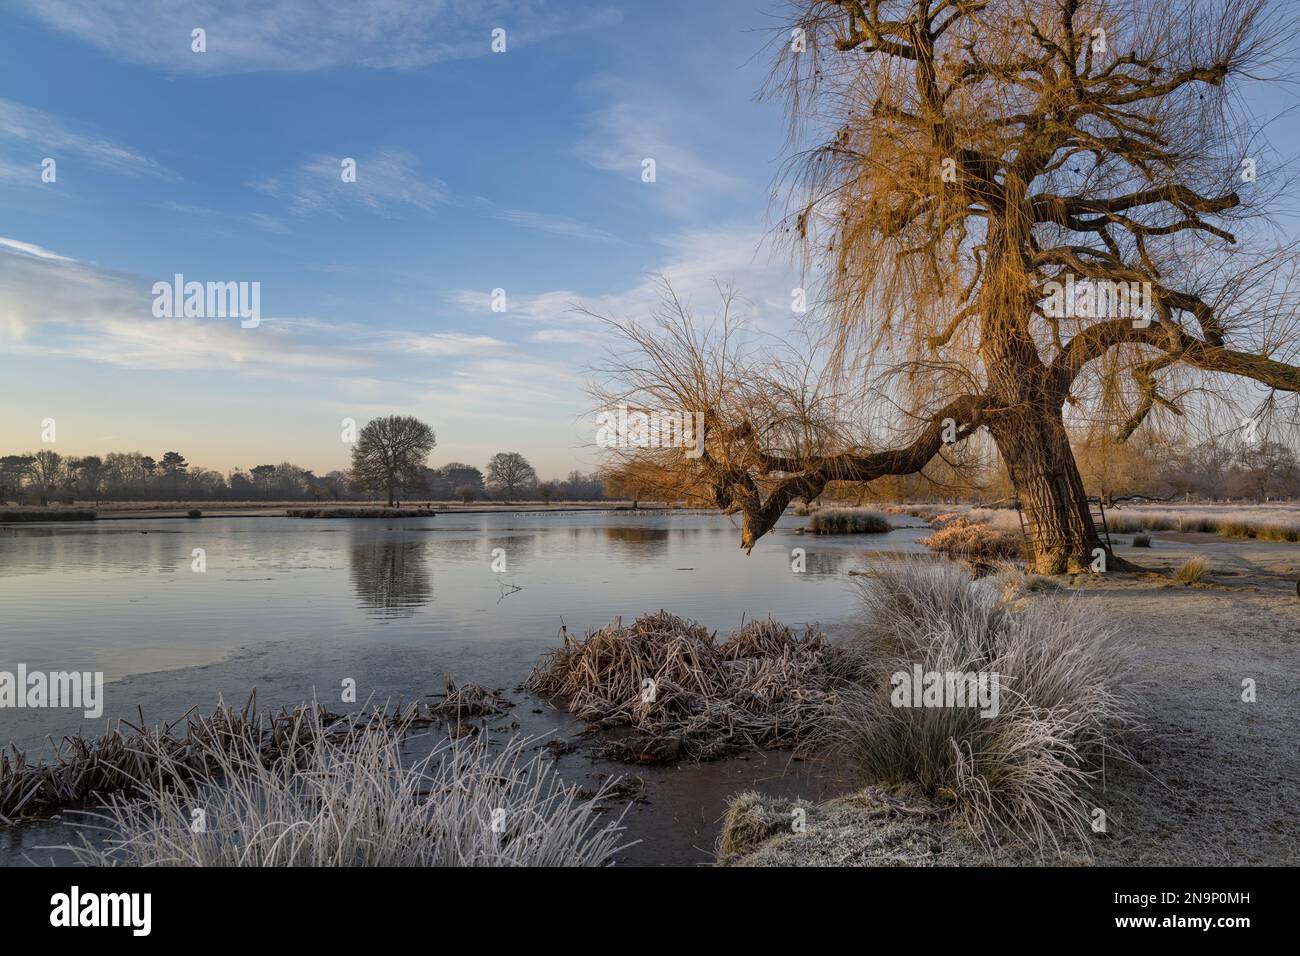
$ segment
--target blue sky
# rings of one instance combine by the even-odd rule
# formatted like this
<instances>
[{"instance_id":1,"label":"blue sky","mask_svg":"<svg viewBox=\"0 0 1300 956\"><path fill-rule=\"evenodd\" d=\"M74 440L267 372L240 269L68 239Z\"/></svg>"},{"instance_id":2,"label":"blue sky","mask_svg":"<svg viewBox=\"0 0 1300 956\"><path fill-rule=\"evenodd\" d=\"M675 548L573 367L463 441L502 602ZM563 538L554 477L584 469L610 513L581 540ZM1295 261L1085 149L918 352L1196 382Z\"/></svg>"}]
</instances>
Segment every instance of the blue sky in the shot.
<instances>
[{"instance_id":1,"label":"blue sky","mask_svg":"<svg viewBox=\"0 0 1300 956\"><path fill-rule=\"evenodd\" d=\"M548 477L596 463L584 382L604 343L603 331L570 311L575 302L615 316L646 315L654 302L650 274L664 271L702 312L714 307L713 279L736 283L760 325L787 326L794 271L762 243L770 222L768 197L785 133L779 104L754 102L769 65L764 49L776 21L750 0L662 3L412 0L344 4L314 0L16 0L0 14L0 379L0 453L38 448L43 418L57 421L56 450L75 455L113 450L180 451L194 463L221 470L287 459L322 472L346 465L339 420L396 412L419 415L439 432L433 464L455 459L482 465L496 450L520 450ZM236 319L155 319L151 286L177 273L189 280L260 282L262 324L244 330ZM491 31L506 30L506 53L491 53ZM192 52L191 30L205 29L207 53ZM343 158L357 160L355 184L339 176ZM506 289L506 313L489 309L495 288ZM56 160L56 182L42 182L42 159ZM640 180L645 157L655 159L657 182Z\"/></svg>"}]
</instances>

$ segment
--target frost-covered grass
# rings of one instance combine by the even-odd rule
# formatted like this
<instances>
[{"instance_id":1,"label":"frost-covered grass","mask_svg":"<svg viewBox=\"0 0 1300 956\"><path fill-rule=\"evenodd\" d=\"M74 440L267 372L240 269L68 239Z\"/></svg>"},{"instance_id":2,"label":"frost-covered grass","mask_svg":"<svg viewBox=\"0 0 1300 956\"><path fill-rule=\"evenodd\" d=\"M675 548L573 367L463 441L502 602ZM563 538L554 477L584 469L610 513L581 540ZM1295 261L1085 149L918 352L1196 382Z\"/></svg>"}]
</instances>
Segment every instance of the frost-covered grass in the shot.
<instances>
[{"instance_id":1,"label":"frost-covered grass","mask_svg":"<svg viewBox=\"0 0 1300 956\"><path fill-rule=\"evenodd\" d=\"M196 776L190 763L192 755L165 754L131 792L112 795L87 829L92 837L68 848L82 864L142 866L577 866L606 864L621 847L619 819L602 817L604 791L588 797L559 780L549 759L525 754L527 741L517 738L495 753L481 743L443 740L426 755L411 762L403 757L401 728L373 720L335 734L317 708L310 709L294 743L269 759L257 742L194 740L207 772Z\"/></svg>"},{"instance_id":2,"label":"frost-covered grass","mask_svg":"<svg viewBox=\"0 0 1300 956\"><path fill-rule=\"evenodd\" d=\"M1019 837L1042 849L1089 844L1092 787L1100 779L1105 760L1125 754L1121 735L1136 724L1136 709L1128 694L1129 659L1117 625L1077 600L1046 593L1031 601L1008 601L999 579L974 579L957 563L917 563L884 566L861 584L866 624L847 649L860 663L862 676L855 690L840 692L841 706L829 720L829 738L870 783L911 790L947 806L989 845ZM910 674L917 664L923 672L995 674L1000 698L993 714L972 706L899 706L894 697L895 674Z\"/></svg>"},{"instance_id":3,"label":"frost-covered grass","mask_svg":"<svg viewBox=\"0 0 1300 956\"><path fill-rule=\"evenodd\" d=\"M1128 533L1142 531L1173 531L1210 533L1226 537L1291 542L1300 541L1300 506L1291 502L1266 505L1190 505L1178 508L1141 506L1117 508L1107 510L1107 523L1112 532Z\"/></svg>"}]
</instances>

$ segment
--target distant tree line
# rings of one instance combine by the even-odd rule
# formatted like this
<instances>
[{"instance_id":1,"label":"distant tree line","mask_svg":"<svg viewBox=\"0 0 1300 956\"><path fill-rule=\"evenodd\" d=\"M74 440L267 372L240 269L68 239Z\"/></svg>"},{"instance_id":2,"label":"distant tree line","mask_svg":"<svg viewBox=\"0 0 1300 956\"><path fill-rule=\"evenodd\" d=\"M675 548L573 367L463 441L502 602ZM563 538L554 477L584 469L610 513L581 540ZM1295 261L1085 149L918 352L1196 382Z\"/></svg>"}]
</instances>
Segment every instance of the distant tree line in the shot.
<instances>
[{"instance_id":1,"label":"distant tree line","mask_svg":"<svg viewBox=\"0 0 1300 956\"><path fill-rule=\"evenodd\" d=\"M76 457L45 450L0 456L0 504L12 502L37 505L56 502L159 501L357 501L386 496L382 487L355 487L353 475L338 469L322 475L288 462L233 469L227 474L189 464L181 452L169 451L157 458L134 451ZM485 470L456 461L436 468L420 467L415 475L403 475L393 490L405 498L446 501L591 501L605 498L604 482L595 475L572 470L566 479L540 481L531 465L518 453L506 452L495 455Z\"/></svg>"}]
</instances>

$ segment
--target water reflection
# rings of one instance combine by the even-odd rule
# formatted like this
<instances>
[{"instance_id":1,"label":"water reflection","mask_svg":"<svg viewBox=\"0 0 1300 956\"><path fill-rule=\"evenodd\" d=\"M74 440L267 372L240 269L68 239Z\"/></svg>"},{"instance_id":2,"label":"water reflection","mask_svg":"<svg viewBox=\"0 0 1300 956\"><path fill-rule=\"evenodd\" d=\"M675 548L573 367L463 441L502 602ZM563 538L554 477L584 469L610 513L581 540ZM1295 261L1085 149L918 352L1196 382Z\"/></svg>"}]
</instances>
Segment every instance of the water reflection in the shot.
<instances>
[{"instance_id":1,"label":"water reflection","mask_svg":"<svg viewBox=\"0 0 1300 956\"><path fill-rule=\"evenodd\" d=\"M828 551L815 551L805 548L804 565L805 573L814 576L841 576L848 570L862 567L864 563L862 553L844 550Z\"/></svg>"},{"instance_id":2,"label":"water reflection","mask_svg":"<svg viewBox=\"0 0 1300 956\"><path fill-rule=\"evenodd\" d=\"M69 525L15 526L0 527L0 575L58 572L119 571L134 573L153 571L176 572L187 566L190 559L184 532L160 527L100 528L77 523Z\"/></svg>"},{"instance_id":3,"label":"water reflection","mask_svg":"<svg viewBox=\"0 0 1300 956\"><path fill-rule=\"evenodd\" d=\"M684 537L691 530L678 528L627 526L610 526L597 530L597 536L602 538L609 550L615 551L644 560L657 558L666 554L671 539Z\"/></svg>"},{"instance_id":4,"label":"water reflection","mask_svg":"<svg viewBox=\"0 0 1300 956\"><path fill-rule=\"evenodd\" d=\"M432 581L427 562L427 548L424 540L377 536L373 531L358 531L353 533L350 550L350 577L360 606L378 618L403 618L412 616L417 608L429 602L433 593Z\"/></svg>"}]
</instances>

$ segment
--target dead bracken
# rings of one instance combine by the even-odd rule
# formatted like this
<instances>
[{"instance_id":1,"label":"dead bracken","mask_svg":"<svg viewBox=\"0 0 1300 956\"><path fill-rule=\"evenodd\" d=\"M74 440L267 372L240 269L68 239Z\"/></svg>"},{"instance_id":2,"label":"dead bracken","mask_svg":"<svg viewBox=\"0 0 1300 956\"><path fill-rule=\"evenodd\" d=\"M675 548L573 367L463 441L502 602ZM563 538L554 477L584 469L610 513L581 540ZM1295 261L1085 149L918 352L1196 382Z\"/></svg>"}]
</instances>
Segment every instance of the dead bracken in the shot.
<instances>
[{"instance_id":1,"label":"dead bracken","mask_svg":"<svg viewBox=\"0 0 1300 956\"><path fill-rule=\"evenodd\" d=\"M562 702L575 715L603 729L629 727L630 735L610 743L605 756L645 762L716 759L748 747L799 747L815 728L844 680L844 658L815 627L800 632L770 619L750 621L720 643L706 627L660 610L623 627L620 619L577 640L569 635L534 670L524 686L529 692Z\"/></svg>"}]
</instances>

